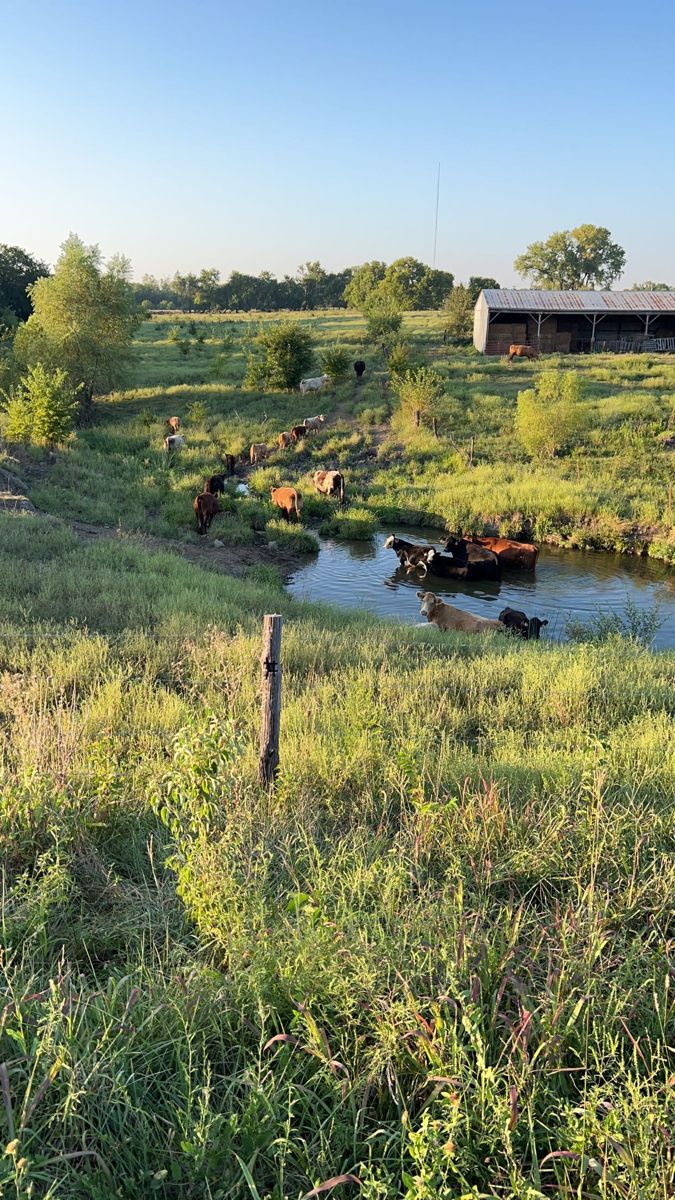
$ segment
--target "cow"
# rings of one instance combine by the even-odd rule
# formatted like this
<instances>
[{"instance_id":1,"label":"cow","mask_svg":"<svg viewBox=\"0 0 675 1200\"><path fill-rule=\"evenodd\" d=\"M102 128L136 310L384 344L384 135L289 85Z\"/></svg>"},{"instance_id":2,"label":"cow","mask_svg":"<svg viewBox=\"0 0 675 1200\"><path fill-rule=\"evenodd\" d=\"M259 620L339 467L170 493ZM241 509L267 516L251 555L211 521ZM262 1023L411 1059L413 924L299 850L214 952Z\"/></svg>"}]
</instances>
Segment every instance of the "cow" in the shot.
<instances>
[{"instance_id":1,"label":"cow","mask_svg":"<svg viewBox=\"0 0 675 1200\"><path fill-rule=\"evenodd\" d=\"M325 422L325 415L322 414L317 416L305 419L303 423L307 434L311 432L318 431Z\"/></svg>"},{"instance_id":2,"label":"cow","mask_svg":"<svg viewBox=\"0 0 675 1200\"><path fill-rule=\"evenodd\" d=\"M341 505L345 499L345 488L344 477L341 472L334 470L317 470L313 476L313 482L316 490L321 494L328 496L338 496Z\"/></svg>"},{"instance_id":3,"label":"cow","mask_svg":"<svg viewBox=\"0 0 675 1200\"><path fill-rule=\"evenodd\" d=\"M167 419L166 424L171 431L175 434L179 431L181 423L180 417L176 416L173 416Z\"/></svg>"},{"instance_id":4,"label":"cow","mask_svg":"<svg viewBox=\"0 0 675 1200\"><path fill-rule=\"evenodd\" d=\"M179 449L185 447L185 439L183 435L177 434L173 435L167 435L164 440L164 444L167 454L170 454Z\"/></svg>"},{"instance_id":5,"label":"cow","mask_svg":"<svg viewBox=\"0 0 675 1200\"><path fill-rule=\"evenodd\" d=\"M234 454L227 453L222 457L226 468L227 475L231 476L235 474L236 466L236 458Z\"/></svg>"},{"instance_id":6,"label":"cow","mask_svg":"<svg viewBox=\"0 0 675 1200\"><path fill-rule=\"evenodd\" d=\"M539 358L539 351L533 346L525 344L511 344L509 348L508 360L510 364L514 357L535 360Z\"/></svg>"},{"instance_id":7,"label":"cow","mask_svg":"<svg viewBox=\"0 0 675 1200\"><path fill-rule=\"evenodd\" d=\"M307 430L304 424L292 427L290 434L292 442L297 444L300 440L304 439L307 433Z\"/></svg>"},{"instance_id":8,"label":"cow","mask_svg":"<svg viewBox=\"0 0 675 1200\"><path fill-rule=\"evenodd\" d=\"M477 576L473 574L473 565L467 562L461 563L451 555L443 555L434 548L427 552L425 562L426 570L432 574L440 577L465 579L482 578L481 574Z\"/></svg>"},{"instance_id":9,"label":"cow","mask_svg":"<svg viewBox=\"0 0 675 1200\"><path fill-rule=\"evenodd\" d=\"M539 640L541 628L548 624L548 620L543 620L537 617L529 618L524 612L507 607L499 613L499 619L509 632L526 640Z\"/></svg>"},{"instance_id":10,"label":"cow","mask_svg":"<svg viewBox=\"0 0 675 1200\"><path fill-rule=\"evenodd\" d=\"M218 502L215 496L205 492L195 497L193 504L194 511L196 516L198 533L205 536L213 518L217 514L219 510Z\"/></svg>"},{"instance_id":11,"label":"cow","mask_svg":"<svg viewBox=\"0 0 675 1200\"><path fill-rule=\"evenodd\" d=\"M325 384L329 381L329 376L325 373L319 377L308 378L300 380L299 388L302 395L304 395L312 391L320 391Z\"/></svg>"},{"instance_id":12,"label":"cow","mask_svg":"<svg viewBox=\"0 0 675 1200\"><path fill-rule=\"evenodd\" d=\"M356 360L353 365L356 375L358 381L360 382L365 371L366 367L366 363L362 360Z\"/></svg>"},{"instance_id":13,"label":"cow","mask_svg":"<svg viewBox=\"0 0 675 1200\"><path fill-rule=\"evenodd\" d=\"M444 546L445 551L460 565L468 566L471 571L470 578L494 580L499 579L501 575L499 559L493 551L472 543L461 537L450 535L446 540Z\"/></svg>"},{"instance_id":14,"label":"cow","mask_svg":"<svg viewBox=\"0 0 675 1200\"><path fill-rule=\"evenodd\" d=\"M393 549L399 560L400 565L409 573L420 568L425 576L427 570L427 556L434 547L411 542L393 535L389 535L384 542L384 548Z\"/></svg>"},{"instance_id":15,"label":"cow","mask_svg":"<svg viewBox=\"0 0 675 1200\"><path fill-rule=\"evenodd\" d=\"M280 487L278 488L272 488L270 492L272 503L281 510L286 520L290 521L292 513L295 515L296 521L300 522L303 502L301 494L296 489L288 487Z\"/></svg>"},{"instance_id":16,"label":"cow","mask_svg":"<svg viewBox=\"0 0 675 1200\"><path fill-rule=\"evenodd\" d=\"M252 444L250 448L250 461L252 465L254 465L264 460L268 455L269 451L266 444Z\"/></svg>"},{"instance_id":17,"label":"cow","mask_svg":"<svg viewBox=\"0 0 675 1200\"><path fill-rule=\"evenodd\" d=\"M418 591L417 595L421 600L420 615L426 616L428 622L433 623L442 631L456 631L468 633L485 633L493 630L504 631L505 628L501 621L485 618L467 612L454 606L448 605L432 592L424 592Z\"/></svg>"},{"instance_id":18,"label":"cow","mask_svg":"<svg viewBox=\"0 0 675 1200\"><path fill-rule=\"evenodd\" d=\"M219 494L224 495L225 491L225 474L214 474L207 479L204 489L204 493L209 494L214 496Z\"/></svg>"},{"instance_id":19,"label":"cow","mask_svg":"<svg viewBox=\"0 0 675 1200\"><path fill-rule=\"evenodd\" d=\"M504 566L516 569L534 571L539 551L537 546L530 543L520 542L514 540L494 537L483 537L471 536L466 539L469 543L478 545L496 554L500 562Z\"/></svg>"},{"instance_id":20,"label":"cow","mask_svg":"<svg viewBox=\"0 0 675 1200\"><path fill-rule=\"evenodd\" d=\"M284 449L288 448L291 443L291 436L290 432L285 431L280 433L277 438L277 444L279 448Z\"/></svg>"}]
</instances>

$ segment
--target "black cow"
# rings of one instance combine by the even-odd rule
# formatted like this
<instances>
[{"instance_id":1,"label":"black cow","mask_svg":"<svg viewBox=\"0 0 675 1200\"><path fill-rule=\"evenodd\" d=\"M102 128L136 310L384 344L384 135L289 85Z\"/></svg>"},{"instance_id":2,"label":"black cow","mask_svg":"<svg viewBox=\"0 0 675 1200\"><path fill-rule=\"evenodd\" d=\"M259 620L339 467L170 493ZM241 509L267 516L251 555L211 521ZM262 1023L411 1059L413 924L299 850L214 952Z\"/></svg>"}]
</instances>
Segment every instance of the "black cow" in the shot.
<instances>
[{"instance_id":1,"label":"black cow","mask_svg":"<svg viewBox=\"0 0 675 1200\"><path fill-rule=\"evenodd\" d=\"M526 640L539 640L541 628L548 625L548 620L535 617L529 619L524 612L507 607L499 615L499 619L511 633Z\"/></svg>"},{"instance_id":2,"label":"black cow","mask_svg":"<svg viewBox=\"0 0 675 1200\"><path fill-rule=\"evenodd\" d=\"M366 363L362 360L357 360L353 365L356 375L357 381L361 381L361 380L366 368Z\"/></svg>"},{"instance_id":3,"label":"black cow","mask_svg":"<svg viewBox=\"0 0 675 1200\"><path fill-rule=\"evenodd\" d=\"M204 492L211 495L225 494L225 474L217 474L209 477L206 482L204 489Z\"/></svg>"},{"instance_id":4,"label":"black cow","mask_svg":"<svg viewBox=\"0 0 675 1200\"><path fill-rule=\"evenodd\" d=\"M421 569L424 577L427 572L427 556L434 548L428 545L422 545L399 538L394 535L389 535L384 543L384 548L393 549L399 560L400 565L409 573L417 569Z\"/></svg>"},{"instance_id":5,"label":"black cow","mask_svg":"<svg viewBox=\"0 0 675 1200\"><path fill-rule=\"evenodd\" d=\"M463 565L470 568L469 578L476 579L498 580L501 576L501 570L499 560L495 553L481 546L467 541L461 537L451 535L446 539L444 547L447 553L455 560L457 565Z\"/></svg>"}]
</instances>

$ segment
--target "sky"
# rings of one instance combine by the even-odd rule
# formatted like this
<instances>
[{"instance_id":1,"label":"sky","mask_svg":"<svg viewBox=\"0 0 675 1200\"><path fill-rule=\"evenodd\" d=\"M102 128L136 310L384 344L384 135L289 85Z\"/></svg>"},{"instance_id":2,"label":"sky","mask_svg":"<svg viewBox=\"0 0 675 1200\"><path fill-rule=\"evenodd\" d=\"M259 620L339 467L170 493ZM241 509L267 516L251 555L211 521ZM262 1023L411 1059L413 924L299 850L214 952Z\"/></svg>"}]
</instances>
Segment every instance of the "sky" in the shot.
<instances>
[{"instance_id":1,"label":"sky","mask_svg":"<svg viewBox=\"0 0 675 1200\"><path fill-rule=\"evenodd\" d=\"M532 241L586 222L607 226L628 254L623 286L646 279L675 283L675 7L670 0L653 0L645 10L625 0L570 0L557 5L499 0L323 0L179 0L0 0L0 111L4 112L0 176L0 242L21 246L52 264L70 231L103 251L128 255L136 278L217 267L225 279L231 271L294 273L300 263L318 258L327 270L409 254L432 263L438 163L440 176L436 265L465 280L471 275L491 275L507 286L522 285L512 261Z\"/></svg>"}]
</instances>

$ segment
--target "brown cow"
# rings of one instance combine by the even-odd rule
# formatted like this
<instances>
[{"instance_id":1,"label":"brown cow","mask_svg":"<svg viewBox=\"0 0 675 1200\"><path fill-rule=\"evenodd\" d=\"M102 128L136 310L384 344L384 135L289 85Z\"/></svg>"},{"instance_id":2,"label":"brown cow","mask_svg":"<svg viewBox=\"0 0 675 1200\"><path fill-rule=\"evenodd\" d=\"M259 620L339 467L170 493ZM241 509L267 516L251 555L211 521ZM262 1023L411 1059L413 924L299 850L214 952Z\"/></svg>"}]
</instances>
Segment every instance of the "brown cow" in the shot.
<instances>
[{"instance_id":1,"label":"brown cow","mask_svg":"<svg viewBox=\"0 0 675 1200\"><path fill-rule=\"evenodd\" d=\"M277 444L280 448L285 449L291 444L291 433L284 431L279 434L277 440Z\"/></svg>"},{"instance_id":2,"label":"brown cow","mask_svg":"<svg viewBox=\"0 0 675 1200\"><path fill-rule=\"evenodd\" d=\"M216 497L206 492L194 497L193 506L197 521L197 527L199 535L206 535L208 529L214 516L219 512L219 506Z\"/></svg>"},{"instance_id":3,"label":"brown cow","mask_svg":"<svg viewBox=\"0 0 675 1200\"><path fill-rule=\"evenodd\" d=\"M445 603L433 592L420 592L416 593L422 602L419 614L427 617L428 622L436 624L441 631L458 631L468 633L481 633L497 630L505 631L505 627L501 621L481 617Z\"/></svg>"},{"instance_id":4,"label":"brown cow","mask_svg":"<svg viewBox=\"0 0 675 1200\"><path fill-rule=\"evenodd\" d=\"M489 550L496 554L500 562L504 566L522 570L533 571L535 567L538 555L538 547L530 543L518 542L514 540L495 537L488 537L468 536L467 541Z\"/></svg>"},{"instance_id":5,"label":"brown cow","mask_svg":"<svg viewBox=\"0 0 675 1200\"><path fill-rule=\"evenodd\" d=\"M173 416L167 419L166 424L171 430L174 433L178 433L181 424L180 417L177 416Z\"/></svg>"},{"instance_id":6,"label":"brown cow","mask_svg":"<svg viewBox=\"0 0 675 1200\"><path fill-rule=\"evenodd\" d=\"M306 437L307 430L304 424L293 426L290 432L292 442L296 443Z\"/></svg>"},{"instance_id":7,"label":"brown cow","mask_svg":"<svg viewBox=\"0 0 675 1200\"><path fill-rule=\"evenodd\" d=\"M301 494L294 488L287 487L271 488L271 499L273 504L281 510L286 520L290 521L292 513L294 514L297 522L301 520L302 505L303 503Z\"/></svg>"},{"instance_id":8,"label":"brown cow","mask_svg":"<svg viewBox=\"0 0 675 1200\"><path fill-rule=\"evenodd\" d=\"M343 474L336 470L319 470L314 473L313 478L314 486L319 493L329 497L337 495L341 504L344 504L345 494L345 486Z\"/></svg>"},{"instance_id":9,"label":"brown cow","mask_svg":"<svg viewBox=\"0 0 675 1200\"><path fill-rule=\"evenodd\" d=\"M224 453L223 459L226 469L227 475L234 475L236 467L236 459L235 455L228 453Z\"/></svg>"},{"instance_id":10,"label":"brown cow","mask_svg":"<svg viewBox=\"0 0 675 1200\"><path fill-rule=\"evenodd\" d=\"M252 444L250 448L250 462L254 465L264 460L267 456L269 452L268 448L266 444Z\"/></svg>"},{"instance_id":11,"label":"brown cow","mask_svg":"<svg viewBox=\"0 0 675 1200\"><path fill-rule=\"evenodd\" d=\"M509 348L508 362L511 363L514 357L519 358L523 358L535 360L539 358L539 351L533 346L525 344L512 344Z\"/></svg>"}]
</instances>

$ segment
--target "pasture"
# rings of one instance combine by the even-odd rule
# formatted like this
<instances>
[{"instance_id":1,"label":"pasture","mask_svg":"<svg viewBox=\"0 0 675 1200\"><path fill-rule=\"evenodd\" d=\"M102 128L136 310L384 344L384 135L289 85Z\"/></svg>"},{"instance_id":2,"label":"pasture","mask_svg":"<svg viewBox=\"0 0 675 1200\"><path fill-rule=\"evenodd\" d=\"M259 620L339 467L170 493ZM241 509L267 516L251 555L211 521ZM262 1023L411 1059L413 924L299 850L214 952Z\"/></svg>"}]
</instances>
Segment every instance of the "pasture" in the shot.
<instances>
[{"instance_id":1,"label":"pasture","mask_svg":"<svg viewBox=\"0 0 675 1200\"><path fill-rule=\"evenodd\" d=\"M43 516L0 514L0 831L3 871L0 1043L0 1114L5 1138L0 1187L16 1197L298 1200L334 1177L349 1177L324 1194L368 1200L543 1200L574 1195L612 1200L667 1200L675 1186L673 919L675 824L675 653L654 653L625 638L562 646L404 626L291 599L273 569L253 564L243 580L183 560L180 547L198 544L191 499L221 460L319 410L328 416L324 432L246 472L251 494L228 497L208 536L235 548L288 538L289 554L304 550L322 525L367 535L380 523L409 519L431 526L490 522L511 533L524 521L553 544L637 549L674 561L668 453L657 448L675 400L675 361L653 358L579 360L589 421L574 453L539 467L529 463L513 438L514 398L542 365L492 361L440 346L436 316L407 318L411 360L435 364L448 382L438 436L408 426L396 407L381 359L366 348L367 376L307 398L249 392L241 385L257 319L196 317L187 355L169 336L176 317L153 319L140 330L127 388L99 402L96 423L51 461L33 451L14 464ZM263 613L284 614L282 764L275 793L262 792L256 778L260 630ZM340 341L362 356L362 319L341 313L309 318L319 347ZM297 484L306 499L303 526L284 528L269 505L269 487ZM308 486L314 469L344 468L350 501L343 514ZM164 420L180 414L187 447L170 462L163 450ZM77 519L112 526L118 536L84 545L68 525ZM167 539L165 552L150 550L138 533Z\"/></svg>"}]
</instances>

